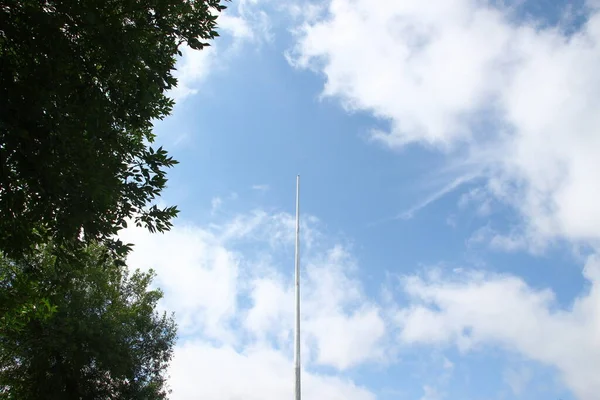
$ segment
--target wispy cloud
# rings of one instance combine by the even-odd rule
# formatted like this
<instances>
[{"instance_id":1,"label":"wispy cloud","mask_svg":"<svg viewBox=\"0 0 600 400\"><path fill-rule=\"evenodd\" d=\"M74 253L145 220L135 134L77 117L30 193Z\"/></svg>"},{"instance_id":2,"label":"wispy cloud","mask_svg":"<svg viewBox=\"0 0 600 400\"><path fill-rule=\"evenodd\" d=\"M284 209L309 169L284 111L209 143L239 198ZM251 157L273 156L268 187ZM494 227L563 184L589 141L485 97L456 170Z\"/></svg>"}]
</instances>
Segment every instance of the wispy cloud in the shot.
<instances>
[{"instance_id":1,"label":"wispy cloud","mask_svg":"<svg viewBox=\"0 0 600 400\"><path fill-rule=\"evenodd\" d=\"M264 192L269 190L270 188L271 187L267 184L256 184L252 186L252 189L256 191L260 191Z\"/></svg>"},{"instance_id":2,"label":"wispy cloud","mask_svg":"<svg viewBox=\"0 0 600 400\"><path fill-rule=\"evenodd\" d=\"M223 200L219 197L214 197L211 201L211 214L213 214L213 215L220 209L223 204Z\"/></svg>"},{"instance_id":3,"label":"wispy cloud","mask_svg":"<svg viewBox=\"0 0 600 400\"><path fill-rule=\"evenodd\" d=\"M467 174L456 178L438 190L428 196L423 200L399 214L396 218L399 219L412 219L416 213L449 194L461 187L461 186L470 182L481 176L477 174Z\"/></svg>"},{"instance_id":4,"label":"wispy cloud","mask_svg":"<svg viewBox=\"0 0 600 400\"><path fill-rule=\"evenodd\" d=\"M529 383L532 377L531 371L526 368L522 367L518 369L510 368L506 369L503 375L505 381L508 385L512 391L515 396L520 396L523 392L525 388Z\"/></svg>"}]
</instances>

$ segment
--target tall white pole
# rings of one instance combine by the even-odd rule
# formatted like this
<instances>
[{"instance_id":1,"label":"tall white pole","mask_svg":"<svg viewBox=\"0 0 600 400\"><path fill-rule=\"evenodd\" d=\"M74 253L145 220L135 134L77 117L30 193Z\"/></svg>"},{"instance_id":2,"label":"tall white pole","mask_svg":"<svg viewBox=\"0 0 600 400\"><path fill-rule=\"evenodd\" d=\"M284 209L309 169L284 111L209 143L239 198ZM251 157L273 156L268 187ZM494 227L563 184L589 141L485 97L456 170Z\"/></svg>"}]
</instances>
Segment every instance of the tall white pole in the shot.
<instances>
[{"instance_id":1,"label":"tall white pole","mask_svg":"<svg viewBox=\"0 0 600 400\"><path fill-rule=\"evenodd\" d=\"M299 209L299 195L300 177L298 174L296 184L296 210L295 245L295 334L294 338L295 350L294 356L295 374L295 400L301 400L301 373L300 350L300 262L299 235L300 231L299 218L300 207Z\"/></svg>"}]
</instances>

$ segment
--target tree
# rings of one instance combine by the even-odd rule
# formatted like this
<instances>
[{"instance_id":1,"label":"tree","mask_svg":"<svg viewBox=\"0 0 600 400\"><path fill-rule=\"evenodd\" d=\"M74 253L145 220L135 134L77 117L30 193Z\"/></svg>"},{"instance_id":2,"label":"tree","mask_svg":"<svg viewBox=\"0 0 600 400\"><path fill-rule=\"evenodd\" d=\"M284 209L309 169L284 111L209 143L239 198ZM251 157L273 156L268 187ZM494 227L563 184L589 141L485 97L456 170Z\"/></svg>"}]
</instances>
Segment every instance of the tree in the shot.
<instances>
[{"instance_id":1,"label":"tree","mask_svg":"<svg viewBox=\"0 0 600 400\"><path fill-rule=\"evenodd\" d=\"M156 312L156 305L162 295L160 290L149 290L154 274L137 271L130 275L126 268L114 263L114 259L104 246L89 245L68 257L56 258L54 245L47 245L33 255L15 261L4 257L0 258L0 312L19 318L20 303L26 304L34 299L54 306L50 313L44 311L44 318L21 318L20 324L8 323L0 325L0 397L19 400L38 399L104 399L165 399L168 392L164 374L172 355L176 332L173 317ZM19 284L21 276L26 276L25 283L36 282L33 298L30 286Z\"/></svg>"},{"instance_id":2,"label":"tree","mask_svg":"<svg viewBox=\"0 0 600 400\"><path fill-rule=\"evenodd\" d=\"M152 204L166 185L166 169L177 163L164 150L150 147L154 139L152 124L170 114L174 102L165 93L178 83L172 74L180 46L184 44L199 51L217 36L216 21L224 0L86 0L0 0L0 251L18 258L34 245L52 240L56 243L84 243L99 240L123 254L128 248L112 238L129 218L153 231L168 230L177 211L175 207L160 208Z\"/></svg>"}]
</instances>

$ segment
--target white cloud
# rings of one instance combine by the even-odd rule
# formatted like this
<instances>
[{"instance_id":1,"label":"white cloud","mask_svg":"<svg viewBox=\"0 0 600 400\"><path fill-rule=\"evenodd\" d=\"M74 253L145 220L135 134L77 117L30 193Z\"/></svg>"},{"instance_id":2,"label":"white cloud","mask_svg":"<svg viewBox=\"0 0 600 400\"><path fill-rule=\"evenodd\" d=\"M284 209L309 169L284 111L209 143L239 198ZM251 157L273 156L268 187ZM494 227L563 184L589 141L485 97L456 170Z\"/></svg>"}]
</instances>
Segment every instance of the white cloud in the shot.
<instances>
[{"instance_id":1,"label":"white cloud","mask_svg":"<svg viewBox=\"0 0 600 400\"><path fill-rule=\"evenodd\" d=\"M270 188L271 187L267 184L256 184L252 186L252 189L258 191L268 191Z\"/></svg>"},{"instance_id":2,"label":"white cloud","mask_svg":"<svg viewBox=\"0 0 600 400\"><path fill-rule=\"evenodd\" d=\"M235 343L237 339L230 325L237 311L237 294L239 290L239 256L233 251L223 246L212 232L192 227L178 227L163 235L151 234L141 228L131 228L124 230L120 236L126 242L135 244L134 250L127 260L131 268L154 269L157 273L157 284L166 294L163 304L164 308L176 312L179 326L179 333L185 335L201 333L206 337L226 343Z\"/></svg>"},{"instance_id":3,"label":"white cloud","mask_svg":"<svg viewBox=\"0 0 600 400\"><path fill-rule=\"evenodd\" d=\"M287 213L282 212L270 213L259 209L246 214L238 214L225 223L213 227L223 241L234 240L248 240L261 241L265 243L269 243L272 247L293 243L295 222L295 217ZM316 217L308 215L302 218L300 222L300 229L303 247L310 248L316 240L320 238L321 234L317 227L319 221Z\"/></svg>"},{"instance_id":4,"label":"white cloud","mask_svg":"<svg viewBox=\"0 0 600 400\"><path fill-rule=\"evenodd\" d=\"M515 396L520 396L529 383L532 377L531 371L529 369L522 367L523 368L516 369L512 368L505 370L504 375L504 379L512 391Z\"/></svg>"},{"instance_id":5,"label":"white cloud","mask_svg":"<svg viewBox=\"0 0 600 400\"><path fill-rule=\"evenodd\" d=\"M323 11L324 9L324 5L319 3L301 2L302 1L293 2L285 2L282 7L285 12L295 20L312 21L316 20Z\"/></svg>"},{"instance_id":6,"label":"white cloud","mask_svg":"<svg viewBox=\"0 0 600 400\"><path fill-rule=\"evenodd\" d=\"M249 43L259 43L271 38L269 18L265 11L254 7L247 7L246 2L242 2L235 8L229 8L220 14L217 21L217 30L221 36L229 36L231 43L227 46L222 46L220 37L210 43L212 45L199 51L191 49L185 44L180 49L182 54L177 63L174 76L178 79L178 85L169 94L176 102L180 102L186 98L197 93L199 88L211 72L222 67L222 62L236 55L242 45Z\"/></svg>"},{"instance_id":7,"label":"white cloud","mask_svg":"<svg viewBox=\"0 0 600 400\"><path fill-rule=\"evenodd\" d=\"M483 217L487 216L491 213L492 209L492 200L488 191L481 187L476 187L461 195L461 196L458 202L459 209L475 209L476 215Z\"/></svg>"},{"instance_id":8,"label":"white cloud","mask_svg":"<svg viewBox=\"0 0 600 400\"><path fill-rule=\"evenodd\" d=\"M329 17L307 26L298 46L296 61L302 66L311 65L322 71L327 77L324 95L339 96L350 109L366 109L394 123L393 134L381 137L393 145L415 140L424 140L434 143L442 143L465 137L463 116L477 107L498 82L487 78L487 67L501 56L502 47L510 38L510 30L504 26L501 15L489 9L472 7L473 2L464 0L422 2L412 1L390 1L375 7L367 0L352 1L334 0L330 2ZM472 35L473 31L483 35Z\"/></svg>"},{"instance_id":9,"label":"white cloud","mask_svg":"<svg viewBox=\"0 0 600 400\"><path fill-rule=\"evenodd\" d=\"M477 174L468 174L466 175L460 176L449 183L420 202L398 215L398 217L402 219L409 219L413 218L416 213L422 209L435 202L449 193L453 192L459 188L463 185L479 177Z\"/></svg>"},{"instance_id":10,"label":"white cloud","mask_svg":"<svg viewBox=\"0 0 600 400\"><path fill-rule=\"evenodd\" d=\"M250 296L253 306L247 313L244 324L247 329L261 341L270 337L274 337L280 344L289 341L290 337L290 327L293 322L293 293L292 288L287 286L285 280L277 274L265 277L255 278L251 283L251 291ZM282 325L282 321L288 322L288 325Z\"/></svg>"},{"instance_id":11,"label":"white cloud","mask_svg":"<svg viewBox=\"0 0 600 400\"><path fill-rule=\"evenodd\" d=\"M228 346L218 347L198 341L178 345L171 370L173 391L172 398L177 400L208 399L239 400L277 400L293 397L293 369L289 359L279 351L263 347L252 347L240 352ZM303 376L303 398L311 400L374 400L375 396L366 390L355 385L349 381L336 377L329 377L305 372Z\"/></svg>"},{"instance_id":12,"label":"white cloud","mask_svg":"<svg viewBox=\"0 0 600 400\"><path fill-rule=\"evenodd\" d=\"M166 294L160 307L175 312L181 337L170 372L174 399L200 398L247 399L279 399L288 395L292 388L293 269L293 247L294 217L285 213L269 213L260 210L247 214L241 214L226 222L206 228L179 225L163 235L151 234L140 228L130 228L123 231L121 238L136 245L128 260L131 268L154 269L158 274L156 283ZM390 345L380 307L365 296L360 283L354 276L357 266L345 247L330 240L322 240L302 252L303 274L302 306L303 334L303 364L306 369L304 390L307 399L345 399L368 400L376 398L370 392L341 377L313 373L312 368L318 365L332 367L339 371L369 362L382 361L385 346ZM323 236L316 227L318 221L312 216L302 220L304 239Z\"/></svg>"},{"instance_id":13,"label":"white cloud","mask_svg":"<svg viewBox=\"0 0 600 400\"><path fill-rule=\"evenodd\" d=\"M357 275L359 267L347 248L318 231L318 221L309 217L303 221L305 232L321 238L303 252L302 320L303 326L303 364L305 368L307 399L375 399L374 394L340 377L350 368L367 365L386 366L406 345L456 346L465 353L494 345L557 369L564 381L581 400L594 400L600 387L597 379L600 367L600 260L591 256L583 271L591 286L568 308L559 308L551 291L531 288L517 277L493 275L456 269L451 277L434 270L423 277L411 275L403 278L400 290L406 301L396 304L390 287L384 301L378 302L367 296ZM293 272L293 218L290 214L256 211L207 228L177 225L169 234L157 235L135 228L126 229L121 238L136 245L128 261L132 268L154 268L158 274L157 284L166 292L162 307L176 312L181 338L170 373L175 400L199 397L233 399L246 395L267 399L278 399L290 393L292 380ZM443 375L433 378L443 386L455 367L451 361L438 357L435 361ZM424 395L435 398L443 393L429 385ZM330 375L314 372L321 366L332 368L339 373ZM509 374L504 377L518 390L520 381Z\"/></svg>"},{"instance_id":14,"label":"white cloud","mask_svg":"<svg viewBox=\"0 0 600 400\"><path fill-rule=\"evenodd\" d=\"M211 201L211 214L215 214L221 207L223 203L223 200L219 197L214 197Z\"/></svg>"},{"instance_id":15,"label":"white cloud","mask_svg":"<svg viewBox=\"0 0 600 400\"><path fill-rule=\"evenodd\" d=\"M441 400L442 397L440 393L434 388L427 385L423 387L423 391L424 393L420 400Z\"/></svg>"},{"instance_id":16,"label":"white cloud","mask_svg":"<svg viewBox=\"0 0 600 400\"><path fill-rule=\"evenodd\" d=\"M242 39L250 39L254 38L255 34L250 25L248 20L238 15L231 15L227 12L225 12L218 18L218 27L226 32L230 33L234 38Z\"/></svg>"},{"instance_id":17,"label":"white cloud","mask_svg":"<svg viewBox=\"0 0 600 400\"><path fill-rule=\"evenodd\" d=\"M246 239L251 238L257 241L267 241L274 245L286 243L292 243L294 235L295 218L291 215L283 212L270 214L263 210L256 210L247 214L239 214L217 228L220 233L221 240L225 240ZM305 225L301 232L310 236L310 229Z\"/></svg>"},{"instance_id":18,"label":"white cloud","mask_svg":"<svg viewBox=\"0 0 600 400\"><path fill-rule=\"evenodd\" d=\"M467 246L478 245L484 245L492 250L513 253L525 250L535 255L541 255L547 248L547 243L544 239L532 232L523 230L521 226L514 226L510 228L505 232L501 232L493 227L488 223L473 232L466 242ZM480 209L476 210L479 214Z\"/></svg>"},{"instance_id":19,"label":"white cloud","mask_svg":"<svg viewBox=\"0 0 600 400\"><path fill-rule=\"evenodd\" d=\"M448 371L450 371L454 369L454 363L452 363L449 359L444 357L443 362L443 368Z\"/></svg>"},{"instance_id":20,"label":"white cloud","mask_svg":"<svg viewBox=\"0 0 600 400\"><path fill-rule=\"evenodd\" d=\"M323 259L307 264L307 286L304 307L308 317L303 331L315 340L317 348L317 362L324 365L330 365L342 370L358 365L367 361L384 361L386 327L380 307L371 301L363 294L360 282L351 278L352 272L355 268L351 255L341 247L337 246L330 250Z\"/></svg>"},{"instance_id":21,"label":"white cloud","mask_svg":"<svg viewBox=\"0 0 600 400\"><path fill-rule=\"evenodd\" d=\"M180 49L182 54L176 66L176 70L174 75L178 80L177 86L168 94L178 102L189 96L197 93L199 85L205 80L213 67L215 52L215 47L208 47L201 50L194 50L184 44Z\"/></svg>"},{"instance_id":22,"label":"white cloud","mask_svg":"<svg viewBox=\"0 0 600 400\"><path fill-rule=\"evenodd\" d=\"M463 273L444 279L434 275L427 278L412 276L403 280L403 289L411 298L410 305L398 311L397 320L401 327L400 340L406 344L453 345L464 351L469 351L489 345L501 346L506 350L518 353L530 359L556 368L566 383L574 392L580 400L594 400L600 388L600 382L596 378L600 372L600 259L591 256L584 269L584 274L591 284L590 290L583 294L567 309L559 308L551 291L534 289L528 286L519 278L508 276L487 276L481 273Z\"/></svg>"},{"instance_id":23,"label":"white cloud","mask_svg":"<svg viewBox=\"0 0 600 400\"><path fill-rule=\"evenodd\" d=\"M577 33L567 38L560 29L542 28L531 22L516 22L503 8L494 8L487 3L469 0L441 0L424 3L416 0L392 0L373 6L370 0L330 0L327 12L305 24L300 31L291 59L296 66L314 69L326 77L323 95L336 97L350 110L365 110L391 123L390 132L374 132L374 137L393 148L411 142L425 143L461 157L466 153L479 172L485 171L489 180L489 190L497 198L515 207L523 217L522 240L533 240L538 246L557 238L599 243L600 209L595 202L600 195L600 183L594 175L600 168L600 127L600 75L596 72L600 61L600 11L590 11L588 20Z\"/></svg>"}]
</instances>

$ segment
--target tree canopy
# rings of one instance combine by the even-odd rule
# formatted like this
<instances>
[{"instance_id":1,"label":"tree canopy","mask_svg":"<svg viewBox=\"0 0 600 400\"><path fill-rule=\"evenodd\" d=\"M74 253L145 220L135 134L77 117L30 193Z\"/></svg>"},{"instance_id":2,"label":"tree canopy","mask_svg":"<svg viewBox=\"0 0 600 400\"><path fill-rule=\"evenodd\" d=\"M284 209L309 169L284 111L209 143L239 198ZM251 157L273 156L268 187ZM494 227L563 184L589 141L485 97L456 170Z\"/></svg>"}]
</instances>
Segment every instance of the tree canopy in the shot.
<instances>
[{"instance_id":1,"label":"tree canopy","mask_svg":"<svg viewBox=\"0 0 600 400\"><path fill-rule=\"evenodd\" d=\"M125 399L165 399L168 393L165 371L172 354L176 329L172 316L155 312L156 304L162 295L160 291L149 289L154 274L136 271L130 275L124 266L115 264L114 259L104 246L89 245L70 257L55 257L56 250L53 245L47 245L33 255L17 260L0 257L0 363L0 397L19 400L56 399ZM20 299L32 300L32 292L41 305L52 304L52 309L43 310L43 318L29 318L27 309L23 315Z\"/></svg>"},{"instance_id":2,"label":"tree canopy","mask_svg":"<svg viewBox=\"0 0 600 400\"><path fill-rule=\"evenodd\" d=\"M0 251L17 258L34 245L52 240L56 243L84 243L100 240L123 254L128 249L112 238L129 219L154 231L168 230L177 211L175 207L158 208L155 204L156 198L166 186L166 169L176 164L163 148L151 148L153 121L162 119L172 111L173 102L166 94L177 83L173 72L180 45L186 44L199 51L218 35L215 29L218 14L225 8L220 0L0 0Z\"/></svg>"}]
</instances>

